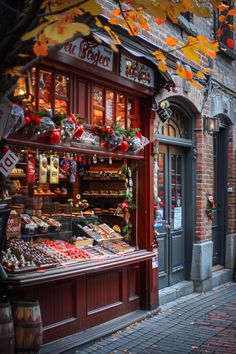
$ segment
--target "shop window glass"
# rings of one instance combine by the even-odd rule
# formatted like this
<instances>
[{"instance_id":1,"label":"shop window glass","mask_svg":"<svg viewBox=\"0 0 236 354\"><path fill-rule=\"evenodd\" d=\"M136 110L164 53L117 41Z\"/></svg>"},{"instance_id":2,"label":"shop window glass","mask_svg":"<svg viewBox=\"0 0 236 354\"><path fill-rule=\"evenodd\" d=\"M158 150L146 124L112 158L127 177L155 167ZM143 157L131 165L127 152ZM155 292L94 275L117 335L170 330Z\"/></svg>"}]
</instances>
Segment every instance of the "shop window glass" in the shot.
<instances>
[{"instance_id":1,"label":"shop window glass","mask_svg":"<svg viewBox=\"0 0 236 354\"><path fill-rule=\"evenodd\" d=\"M128 115L133 115L134 117L135 113L135 101L132 99L128 98L127 103L127 111Z\"/></svg>"},{"instance_id":2,"label":"shop window glass","mask_svg":"<svg viewBox=\"0 0 236 354\"><path fill-rule=\"evenodd\" d=\"M112 91L106 90L106 115L105 124L110 126L110 125L114 124L115 121L114 120L115 115L114 114L115 104L114 106L115 101L114 100L114 92Z\"/></svg>"},{"instance_id":3,"label":"shop window glass","mask_svg":"<svg viewBox=\"0 0 236 354\"><path fill-rule=\"evenodd\" d=\"M93 105L97 107L103 108L103 89L98 87L94 87L93 96Z\"/></svg>"},{"instance_id":4,"label":"shop window glass","mask_svg":"<svg viewBox=\"0 0 236 354\"><path fill-rule=\"evenodd\" d=\"M39 110L48 111L48 110L52 110L52 96L51 98L52 92L52 73L48 71L40 70L39 73L39 80L38 84L39 100L38 104L39 106Z\"/></svg>"},{"instance_id":5,"label":"shop window glass","mask_svg":"<svg viewBox=\"0 0 236 354\"><path fill-rule=\"evenodd\" d=\"M56 73L55 82L55 95L60 96L68 97L68 83L67 85L69 78L63 75L57 74Z\"/></svg>"},{"instance_id":6,"label":"shop window glass","mask_svg":"<svg viewBox=\"0 0 236 354\"><path fill-rule=\"evenodd\" d=\"M125 95L117 94L117 109L116 120L116 124L121 127L125 128L125 119L126 121L125 112L126 100L124 96Z\"/></svg>"},{"instance_id":7,"label":"shop window glass","mask_svg":"<svg viewBox=\"0 0 236 354\"><path fill-rule=\"evenodd\" d=\"M95 125L99 125L103 124L104 112L100 110L96 109L94 109L93 112L93 124Z\"/></svg>"},{"instance_id":8,"label":"shop window glass","mask_svg":"<svg viewBox=\"0 0 236 354\"><path fill-rule=\"evenodd\" d=\"M55 113L60 114L66 114L68 111L68 102L64 100L55 98Z\"/></svg>"}]
</instances>

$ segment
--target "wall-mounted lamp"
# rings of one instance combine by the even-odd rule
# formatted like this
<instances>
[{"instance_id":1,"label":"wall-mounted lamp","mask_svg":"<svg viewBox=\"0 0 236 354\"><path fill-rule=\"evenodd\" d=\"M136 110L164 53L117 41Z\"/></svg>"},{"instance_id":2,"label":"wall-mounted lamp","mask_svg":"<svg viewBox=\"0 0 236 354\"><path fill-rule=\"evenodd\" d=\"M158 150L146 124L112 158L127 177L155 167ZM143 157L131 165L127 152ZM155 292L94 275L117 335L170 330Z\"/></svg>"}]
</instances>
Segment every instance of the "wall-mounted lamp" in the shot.
<instances>
[{"instance_id":1,"label":"wall-mounted lamp","mask_svg":"<svg viewBox=\"0 0 236 354\"><path fill-rule=\"evenodd\" d=\"M159 116L159 117L163 123L164 122L170 118L173 112L172 111L169 107L170 107L170 102L167 100L163 100L157 105L158 104L154 103L152 110L156 112Z\"/></svg>"},{"instance_id":2,"label":"wall-mounted lamp","mask_svg":"<svg viewBox=\"0 0 236 354\"><path fill-rule=\"evenodd\" d=\"M219 118L217 117L213 117L205 116L204 114L203 119L203 128L206 133L211 134L215 132L219 132Z\"/></svg>"}]
</instances>

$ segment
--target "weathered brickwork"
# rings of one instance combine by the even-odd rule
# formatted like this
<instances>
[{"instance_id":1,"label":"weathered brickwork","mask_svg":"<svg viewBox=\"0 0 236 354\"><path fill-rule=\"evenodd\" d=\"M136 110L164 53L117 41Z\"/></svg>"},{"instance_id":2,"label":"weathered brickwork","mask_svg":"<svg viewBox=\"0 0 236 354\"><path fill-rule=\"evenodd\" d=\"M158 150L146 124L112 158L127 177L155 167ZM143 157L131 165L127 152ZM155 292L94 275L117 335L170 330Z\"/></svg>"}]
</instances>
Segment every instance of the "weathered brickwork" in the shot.
<instances>
[{"instance_id":1,"label":"weathered brickwork","mask_svg":"<svg viewBox=\"0 0 236 354\"><path fill-rule=\"evenodd\" d=\"M178 52L172 52L170 58L173 63L180 60L198 70L206 68L213 68L217 74L212 76L212 84L208 93L204 90L200 91L187 85L170 69L169 72L176 84L176 91L168 91L164 89L157 94L157 100L176 97L176 101L180 96L185 98L192 112L192 119L195 120L195 130L193 139L196 143L198 154L196 165L196 209L195 242L200 243L212 239L212 222L208 220L205 211L208 193L214 193L214 175L213 152L213 136L203 132L203 115L220 115L226 119L226 124L228 132L227 153L227 205L223 205L227 210L227 234L231 234L236 232L236 228L235 215L236 215L235 172L236 130L234 124L236 108L236 83L235 76L236 62L222 51L214 61L201 54L200 64L195 64L184 58L182 54ZM165 43L165 36L176 36L180 41L189 35L182 28L167 21L167 22L159 26L154 21L150 20L151 26L149 32L142 30L140 36L148 42L160 48L167 50ZM203 34L214 41L214 24L213 17L204 19L194 17L193 27L197 34ZM100 1L101 5L110 10L117 8L113 1ZM106 16L110 17L109 10Z\"/></svg>"}]
</instances>

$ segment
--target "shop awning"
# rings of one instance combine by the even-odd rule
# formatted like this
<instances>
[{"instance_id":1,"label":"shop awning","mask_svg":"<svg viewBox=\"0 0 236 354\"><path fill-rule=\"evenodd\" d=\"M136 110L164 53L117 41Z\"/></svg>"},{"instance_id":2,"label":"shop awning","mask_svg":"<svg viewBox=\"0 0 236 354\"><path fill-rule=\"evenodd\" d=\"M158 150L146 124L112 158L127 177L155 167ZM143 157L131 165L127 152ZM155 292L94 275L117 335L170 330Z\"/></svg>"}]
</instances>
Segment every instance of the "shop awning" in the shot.
<instances>
[{"instance_id":1,"label":"shop awning","mask_svg":"<svg viewBox=\"0 0 236 354\"><path fill-rule=\"evenodd\" d=\"M117 44L117 47L119 47L123 49L127 52L136 57L144 60L150 65L156 69L158 79L160 79L162 83L163 81L167 84L174 87L176 85L175 84L171 76L168 71L164 72L160 71L157 66L157 62L154 57L147 53L145 53L141 44L135 42L135 47L134 49L132 43L127 43L127 38L122 36L118 36L120 37L122 42L121 44ZM111 40L112 39L104 34L99 33L95 33L95 37L96 35L100 40L110 46ZM151 53L151 48L150 51Z\"/></svg>"}]
</instances>

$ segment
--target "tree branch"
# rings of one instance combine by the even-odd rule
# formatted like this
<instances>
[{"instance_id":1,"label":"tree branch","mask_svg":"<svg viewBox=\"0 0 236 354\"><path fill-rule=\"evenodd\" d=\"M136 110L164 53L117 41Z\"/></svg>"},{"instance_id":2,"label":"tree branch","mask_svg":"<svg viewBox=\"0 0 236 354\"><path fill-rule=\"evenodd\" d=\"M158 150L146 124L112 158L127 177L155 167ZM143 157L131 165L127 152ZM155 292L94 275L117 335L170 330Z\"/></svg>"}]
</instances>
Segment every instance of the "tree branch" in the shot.
<instances>
[{"instance_id":1,"label":"tree branch","mask_svg":"<svg viewBox=\"0 0 236 354\"><path fill-rule=\"evenodd\" d=\"M89 1L87 0L82 0L84 1L80 1L72 5L66 7L60 10L54 11L55 12L50 12L42 14L40 14L36 17L44 17L52 15L56 15L62 13L71 9L77 6L80 6Z\"/></svg>"},{"instance_id":2,"label":"tree branch","mask_svg":"<svg viewBox=\"0 0 236 354\"><path fill-rule=\"evenodd\" d=\"M34 20L35 20L42 4L43 0L32 0L31 5L29 6L27 11L25 15L19 23L17 24L13 30L14 33L12 35L7 36L0 44L0 62L2 62L4 57L9 50L13 47L16 41L14 34L15 33L17 33L17 40L24 32L28 30L29 26L32 26L32 21L35 25L36 24Z\"/></svg>"}]
</instances>

